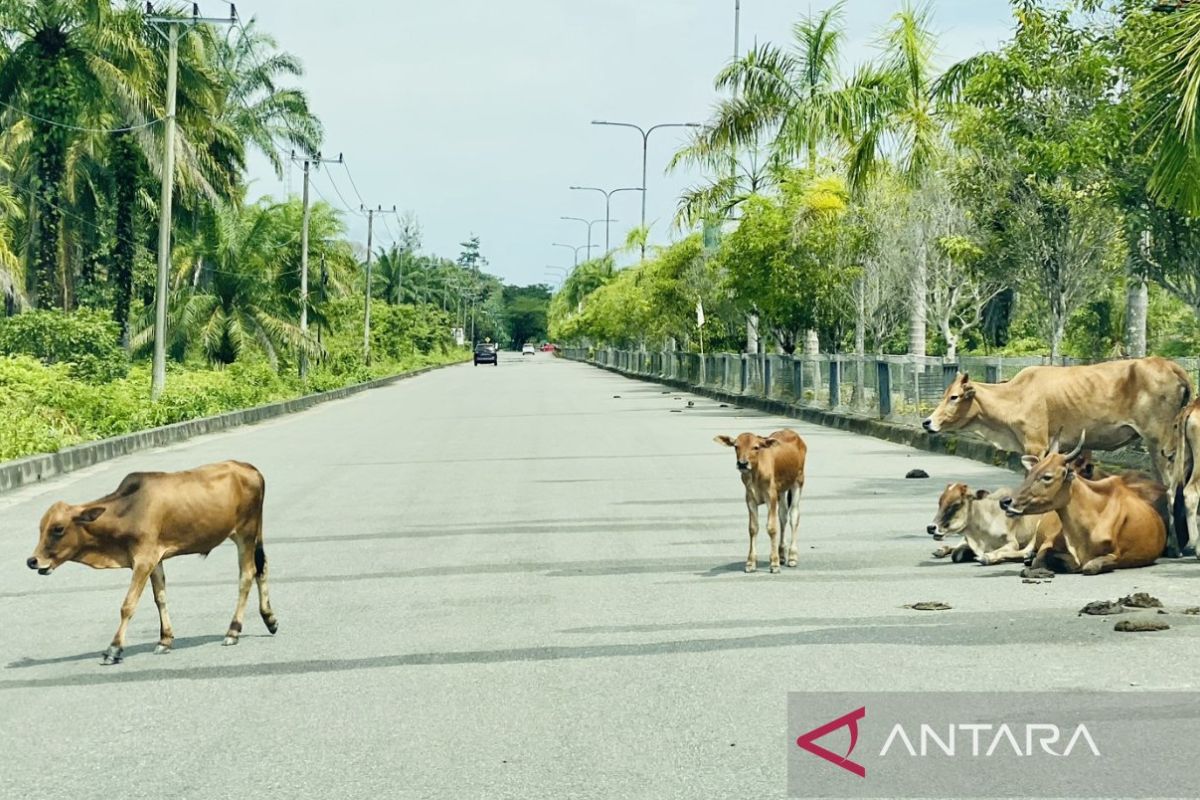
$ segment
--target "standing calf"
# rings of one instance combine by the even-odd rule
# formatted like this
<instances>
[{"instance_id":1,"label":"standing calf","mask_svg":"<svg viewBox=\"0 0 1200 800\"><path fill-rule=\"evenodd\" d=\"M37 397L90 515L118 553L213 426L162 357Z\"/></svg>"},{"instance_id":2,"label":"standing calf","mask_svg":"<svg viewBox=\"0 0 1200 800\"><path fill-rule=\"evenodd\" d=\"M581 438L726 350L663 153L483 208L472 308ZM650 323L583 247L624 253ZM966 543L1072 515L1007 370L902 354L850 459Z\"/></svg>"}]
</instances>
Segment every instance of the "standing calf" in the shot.
<instances>
[{"instance_id":1,"label":"standing calf","mask_svg":"<svg viewBox=\"0 0 1200 800\"><path fill-rule=\"evenodd\" d=\"M1174 422L1171 436L1162 448L1162 454L1168 465L1168 497L1174 502L1181 493L1187 522L1188 536L1187 550L1200 557L1197 545L1200 540L1200 470L1196 469L1200 461L1200 400L1195 400L1181 410Z\"/></svg>"},{"instance_id":2,"label":"standing calf","mask_svg":"<svg viewBox=\"0 0 1200 800\"><path fill-rule=\"evenodd\" d=\"M250 464L228 461L174 473L131 473L112 494L79 506L57 501L41 518L39 545L26 565L46 576L63 563L73 561L99 569L130 568L134 575L121 609L121 623L103 658L104 665L122 662L127 628L149 578L160 617L160 638L155 654L170 652L174 638L166 606L164 560L178 555L199 554L205 556L227 539L233 539L238 548L240 571L238 603L223 644L237 644L251 583L257 581L261 617L272 635L279 628L269 601L266 558L262 538L262 516L265 486L262 475Z\"/></svg>"},{"instance_id":3,"label":"standing calf","mask_svg":"<svg viewBox=\"0 0 1200 800\"><path fill-rule=\"evenodd\" d=\"M780 564L784 559L789 567L797 566L798 553L796 545L799 517L799 502L804 483L806 446L800 436L790 429L782 429L765 438L749 432L740 434L736 439L723 435L714 438L715 442L735 449L737 467L745 488L745 500L749 516L749 549L745 569L747 573L757 570L755 542L758 531L758 507L765 503L768 507L768 533L771 539L770 572L780 573ZM784 544L789 523L792 533L790 546L785 549ZM780 503L784 506L781 516Z\"/></svg>"}]
</instances>

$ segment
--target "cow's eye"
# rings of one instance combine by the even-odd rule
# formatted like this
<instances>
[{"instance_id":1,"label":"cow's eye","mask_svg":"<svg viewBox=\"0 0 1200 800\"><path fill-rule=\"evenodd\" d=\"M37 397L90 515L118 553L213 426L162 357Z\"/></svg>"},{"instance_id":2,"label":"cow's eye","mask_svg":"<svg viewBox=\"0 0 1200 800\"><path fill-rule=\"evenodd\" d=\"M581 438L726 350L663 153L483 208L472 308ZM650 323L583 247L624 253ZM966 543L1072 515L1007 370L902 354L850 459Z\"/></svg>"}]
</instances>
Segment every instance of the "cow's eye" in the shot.
<instances>
[{"instance_id":1,"label":"cow's eye","mask_svg":"<svg viewBox=\"0 0 1200 800\"><path fill-rule=\"evenodd\" d=\"M1048 473L1042 476L1041 480L1046 483L1052 482L1054 476Z\"/></svg>"},{"instance_id":2,"label":"cow's eye","mask_svg":"<svg viewBox=\"0 0 1200 800\"><path fill-rule=\"evenodd\" d=\"M958 395L951 395L949 399L953 402L957 402L958 401L960 396Z\"/></svg>"},{"instance_id":3,"label":"cow's eye","mask_svg":"<svg viewBox=\"0 0 1200 800\"><path fill-rule=\"evenodd\" d=\"M64 535L65 531L64 527L60 525L56 525L50 530L50 534L51 538L56 539L60 539Z\"/></svg>"}]
</instances>

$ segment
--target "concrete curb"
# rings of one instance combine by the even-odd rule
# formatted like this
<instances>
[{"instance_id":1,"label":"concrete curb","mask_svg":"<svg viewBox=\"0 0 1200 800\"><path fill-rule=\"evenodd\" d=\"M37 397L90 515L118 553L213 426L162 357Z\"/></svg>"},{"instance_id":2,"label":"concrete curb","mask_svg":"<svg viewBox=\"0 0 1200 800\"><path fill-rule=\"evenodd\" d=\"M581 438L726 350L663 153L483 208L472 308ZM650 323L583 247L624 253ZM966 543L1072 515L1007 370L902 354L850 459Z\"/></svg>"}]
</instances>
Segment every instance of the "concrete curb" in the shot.
<instances>
[{"instance_id":1,"label":"concrete curb","mask_svg":"<svg viewBox=\"0 0 1200 800\"><path fill-rule=\"evenodd\" d=\"M981 439L970 436L939 434L930 435L918 428L881 419L797 405L789 402L694 385L686 381L625 371L619 368L587 361L578 361L629 378L657 383L734 405L751 408L836 429L876 438L930 452L957 456L1022 473L1021 455L1002 450ZM1105 453L1105 458L1096 462L1109 473L1130 470L1150 471L1149 458L1143 453L1125 450Z\"/></svg>"},{"instance_id":2,"label":"concrete curb","mask_svg":"<svg viewBox=\"0 0 1200 800\"><path fill-rule=\"evenodd\" d=\"M132 453L184 441L193 437L225 430L303 411L326 402L345 398L372 389L379 388L455 364L441 364L336 389L255 407L182 422L73 446L55 453L34 455L0 464L0 493L35 483Z\"/></svg>"}]
</instances>

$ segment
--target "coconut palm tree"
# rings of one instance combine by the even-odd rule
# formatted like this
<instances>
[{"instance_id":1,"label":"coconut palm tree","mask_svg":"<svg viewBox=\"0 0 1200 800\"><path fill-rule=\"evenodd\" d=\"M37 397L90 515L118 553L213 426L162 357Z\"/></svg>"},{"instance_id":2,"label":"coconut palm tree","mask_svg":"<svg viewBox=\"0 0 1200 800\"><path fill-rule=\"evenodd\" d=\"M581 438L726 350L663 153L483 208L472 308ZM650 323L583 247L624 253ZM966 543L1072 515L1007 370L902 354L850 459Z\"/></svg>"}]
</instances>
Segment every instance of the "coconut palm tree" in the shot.
<instances>
[{"instance_id":1,"label":"coconut palm tree","mask_svg":"<svg viewBox=\"0 0 1200 800\"><path fill-rule=\"evenodd\" d=\"M684 163L724 157L738 150L753 149L765 141L772 151L789 161L805 157L810 168L815 167L821 147L837 143L847 111L839 82L840 49L843 41L843 4L839 2L817 15L803 18L793 27L793 45L788 51L771 44L759 45L721 71L715 80L718 90L731 90L734 96L720 101L711 121L699 131L684 153Z\"/></svg>"},{"instance_id":2,"label":"coconut palm tree","mask_svg":"<svg viewBox=\"0 0 1200 800\"><path fill-rule=\"evenodd\" d=\"M848 112L845 120L853 135L847 158L847 174L852 190L859 192L873 179L890 157L895 160L900 174L909 186L919 185L935 163L943 143L943 129L937 114L937 83L933 60L936 41L931 29L929 8L906 3L892 18L891 27L885 34L883 59L860 69L847 87L845 99ZM927 286L925 261L918 257L910 283L909 354L925 356Z\"/></svg>"},{"instance_id":3,"label":"coconut palm tree","mask_svg":"<svg viewBox=\"0 0 1200 800\"><path fill-rule=\"evenodd\" d=\"M1156 156L1149 184L1151 194L1162 202L1192 215L1200 215L1200 5L1191 3L1182 5L1164 19L1154 40L1148 72L1138 89L1146 98L1141 136L1149 141Z\"/></svg>"}]
</instances>

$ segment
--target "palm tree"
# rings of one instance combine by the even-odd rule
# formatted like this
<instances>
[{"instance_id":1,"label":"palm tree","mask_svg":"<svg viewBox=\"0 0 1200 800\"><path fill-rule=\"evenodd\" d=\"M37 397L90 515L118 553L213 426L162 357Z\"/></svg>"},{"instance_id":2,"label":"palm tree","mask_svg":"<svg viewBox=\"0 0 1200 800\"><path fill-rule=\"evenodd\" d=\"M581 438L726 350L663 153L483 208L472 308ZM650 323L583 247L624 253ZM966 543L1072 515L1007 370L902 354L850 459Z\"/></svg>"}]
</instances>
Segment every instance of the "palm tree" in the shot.
<instances>
[{"instance_id":1,"label":"palm tree","mask_svg":"<svg viewBox=\"0 0 1200 800\"><path fill-rule=\"evenodd\" d=\"M284 175L284 159L276 143L282 143L307 153L315 153L319 149L323 134L321 124L310 111L306 95L300 89L280 87L280 79L302 77L303 69L299 60L293 55L280 51L274 38L258 29L256 21L252 18L248 24L234 30L216 47L216 59L228 88L220 118L245 141L259 150L272 164L278 177Z\"/></svg>"},{"instance_id":2,"label":"palm tree","mask_svg":"<svg viewBox=\"0 0 1200 800\"><path fill-rule=\"evenodd\" d=\"M927 6L915 6L907 2L892 18L892 27L884 37L884 56L881 63L867 65L856 74L846 91L847 121L854 135L847 159L847 173L851 188L858 193L875 177L890 155L896 160L900 174L909 186L919 185L937 160L942 143L942 127L936 113L936 78L933 64L935 37L930 28L930 14ZM909 354L925 356L927 284L923 253L910 280ZM916 224L925 226L919 217Z\"/></svg>"},{"instance_id":3,"label":"palm tree","mask_svg":"<svg viewBox=\"0 0 1200 800\"><path fill-rule=\"evenodd\" d=\"M740 149L752 149L765 140L769 141L771 150L788 161L805 156L810 168L815 168L820 148L838 141L847 111L843 94L838 86L840 53L843 37L843 4L839 2L817 15L804 17L793 28L793 46L789 52L769 43L757 46L742 59L732 63L718 74L715 84L719 90L733 90L734 96L719 102L713 118L697 135L685 151L684 162L724 157Z\"/></svg>"},{"instance_id":4,"label":"palm tree","mask_svg":"<svg viewBox=\"0 0 1200 800\"><path fill-rule=\"evenodd\" d=\"M373 276L372 294L381 296L390 304L397 305L403 302L405 281L413 276L413 254L408 250L394 244L386 249L382 249L377 253Z\"/></svg>"},{"instance_id":5,"label":"palm tree","mask_svg":"<svg viewBox=\"0 0 1200 800\"><path fill-rule=\"evenodd\" d=\"M108 0L1 0L0 5L0 28L10 32L13 49L0 67L0 102L8 104L10 120L18 107L29 118L28 163L32 196L31 299L35 305L67 305L69 286L60 251L64 188L69 150L78 133L79 121L93 116L97 108L119 102L131 117L143 116L147 108L143 86L130 78L129 66L143 57L138 37L129 35L128 17L138 12L132 7L113 9Z\"/></svg>"},{"instance_id":6,"label":"palm tree","mask_svg":"<svg viewBox=\"0 0 1200 800\"><path fill-rule=\"evenodd\" d=\"M304 337L294 321L297 317L279 292L283 263L278 257L279 248L293 235L282 227L283 207L264 203L247 206L219 203L214 207L213 223L207 233L180 247L182 251L192 247L196 252L182 252L181 263L202 255L206 265L201 279L195 283L186 283L173 294L169 314L168 334L172 340L172 349L179 353L195 342L209 361L216 364L231 364L251 348L259 349L277 369L280 352L286 349L317 355L320 350L311 336ZM149 319L133 341L136 348L144 348L152 341L153 329Z\"/></svg>"},{"instance_id":7,"label":"palm tree","mask_svg":"<svg viewBox=\"0 0 1200 800\"><path fill-rule=\"evenodd\" d=\"M1148 74L1138 88L1146 98L1144 124L1140 135L1149 140L1157 158L1148 184L1152 195L1162 202L1192 215L1200 215L1200 5L1189 2L1170 14L1154 39Z\"/></svg>"}]
</instances>

